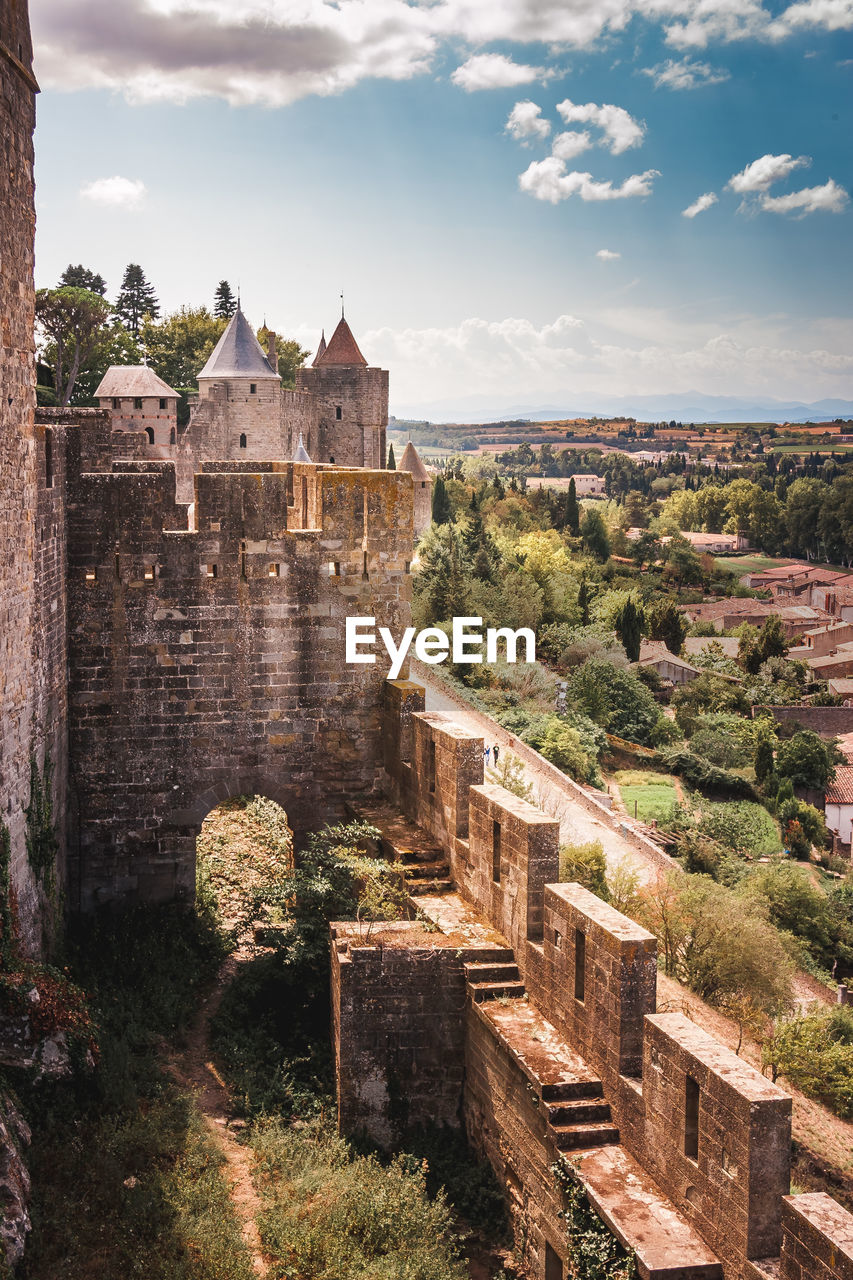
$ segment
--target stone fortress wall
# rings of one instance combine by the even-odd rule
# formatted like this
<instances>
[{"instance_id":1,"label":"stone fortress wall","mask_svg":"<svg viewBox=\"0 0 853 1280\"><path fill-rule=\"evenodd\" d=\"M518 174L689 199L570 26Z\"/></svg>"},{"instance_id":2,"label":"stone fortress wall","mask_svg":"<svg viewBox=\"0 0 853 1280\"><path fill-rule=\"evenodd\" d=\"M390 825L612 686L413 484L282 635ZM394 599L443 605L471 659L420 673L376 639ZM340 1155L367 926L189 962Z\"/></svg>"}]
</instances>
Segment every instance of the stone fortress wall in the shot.
<instances>
[{"instance_id":1,"label":"stone fortress wall","mask_svg":"<svg viewBox=\"0 0 853 1280\"><path fill-rule=\"evenodd\" d=\"M558 824L502 789L483 783L482 741L440 714L424 712L423 689L400 679L386 684L383 738L388 787L397 805L444 854L459 899L453 910L433 896L415 899L440 930L429 934L417 920L381 927L373 939L351 924L333 926L333 998L340 1127L390 1145L408 1124L434 1121L464 1128L498 1173L535 1275L551 1280L568 1275L565 1227L551 1167L562 1152L573 1158L589 1198L611 1230L635 1252L640 1277L769 1280L853 1279L853 1217L825 1194L790 1195L791 1098L679 1013L656 1013L656 939L579 885L558 883Z\"/></svg>"}]
</instances>

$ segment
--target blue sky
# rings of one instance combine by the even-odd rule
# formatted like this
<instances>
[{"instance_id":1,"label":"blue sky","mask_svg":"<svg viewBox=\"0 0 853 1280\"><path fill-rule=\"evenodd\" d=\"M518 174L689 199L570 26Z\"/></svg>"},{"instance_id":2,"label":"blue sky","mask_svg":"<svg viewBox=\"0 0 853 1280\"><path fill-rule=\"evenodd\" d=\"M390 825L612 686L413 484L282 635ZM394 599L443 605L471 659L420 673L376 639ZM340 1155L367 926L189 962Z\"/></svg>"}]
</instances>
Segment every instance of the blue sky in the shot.
<instances>
[{"instance_id":1,"label":"blue sky","mask_svg":"<svg viewBox=\"0 0 853 1280\"><path fill-rule=\"evenodd\" d=\"M114 295L126 262L141 262L166 309L209 302L220 277L240 284L246 313L311 347L335 322L342 288L350 321L369 360L392 369L392 412L425 412L479 395L509 405L674 392L804 399L853 398L853 0L800 0L792 5L746 0L377 0L133 0L30 0L40 95L37 136L37 284L52 285L70 260L103 272Z\"/></svg>"}]
</instances>

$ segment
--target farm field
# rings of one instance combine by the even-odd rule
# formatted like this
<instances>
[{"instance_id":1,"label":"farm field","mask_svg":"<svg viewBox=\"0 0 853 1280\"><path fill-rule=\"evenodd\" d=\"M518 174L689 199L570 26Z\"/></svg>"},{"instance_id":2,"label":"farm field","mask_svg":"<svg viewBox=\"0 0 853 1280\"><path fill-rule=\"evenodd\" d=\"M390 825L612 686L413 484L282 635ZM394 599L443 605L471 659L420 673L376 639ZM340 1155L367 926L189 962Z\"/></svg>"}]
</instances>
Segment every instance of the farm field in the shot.
<instances>
[{"instance_id":1,"label":"farm field","mask_svg":"<svg viewBox=\"0 0 853 1280\"><path fill-rule=\"evenodd\" d=\"M678 797L673 778L668 775L638 770L621 770L612 775L618 786L621 799L629 816L636 817L641 821L647 822L653 819L659 821L669 817L678 801Z\"/></svg>"}]
</instances>

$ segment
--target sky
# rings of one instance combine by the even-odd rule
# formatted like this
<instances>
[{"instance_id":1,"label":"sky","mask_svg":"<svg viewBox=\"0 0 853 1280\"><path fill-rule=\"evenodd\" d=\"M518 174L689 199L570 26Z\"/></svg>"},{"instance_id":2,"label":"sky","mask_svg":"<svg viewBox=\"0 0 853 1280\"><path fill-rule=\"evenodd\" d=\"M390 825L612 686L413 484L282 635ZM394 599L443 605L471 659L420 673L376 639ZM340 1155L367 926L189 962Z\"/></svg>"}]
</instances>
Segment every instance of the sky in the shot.
<instances>
[{"instance_id":1,"label":"sky","mask_svg":"<svg viewBox=\"0 0 853 1280\"><path fill-rule=\"evenodd\" d=\"M245 313L311 348L334 327L342 306L368 361L391 370L391 411L401 416L447 416L476 400L502 409L675 393L812 401L853 395L853 0L303 0L30 0L38 96L36 284L53 286L67 264L80 262L105 276L114 299L126 263L141 263L165 311L211 303L220 278L240 288Z\"/></svg>"}]
</instances>

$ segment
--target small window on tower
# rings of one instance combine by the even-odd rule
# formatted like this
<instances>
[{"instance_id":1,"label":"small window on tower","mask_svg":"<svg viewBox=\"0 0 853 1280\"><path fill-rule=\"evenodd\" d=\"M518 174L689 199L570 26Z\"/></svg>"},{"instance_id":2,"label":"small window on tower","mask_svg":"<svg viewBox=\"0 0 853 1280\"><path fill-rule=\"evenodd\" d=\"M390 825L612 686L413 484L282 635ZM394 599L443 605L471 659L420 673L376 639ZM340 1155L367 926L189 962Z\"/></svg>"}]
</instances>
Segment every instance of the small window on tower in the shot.
<instances>
[{"instance_id":1,"label":"small window on tower","mask_svg":"<svg viewBox=\"0 0 853 1280\"><path fill-rule=\"evenodd\" d=\"M154 429L151 427L147 427L146 432L147 438L149 443L153 445L155 441Z\"/></svg>"},{"instance_id":2,"label":"small window on tower","mask_svg":"<svg viewBox=\"0 0 853 1280\"><path fill-rule=\"evenodd\" d=\"M159 407L161 410L165 410L167 406L165 398L159 398Z\"/></svg>"},{"instance_id":3,"label":"small window on tower","mask_svg":"<svg viewBox=\"0 0 853 1280\"><path fill-rule=\"evenodd\" d=\"M134 409L139 410L143 409L143 402L141 397L134 397Z\"/></svg>"},{"instance_id":4,"label":"small window on tower","mask_svg":"<svg viewBox=\"0 0 853 1280\"><path fill-rule=\"evenodd\" d=\"M121 402L119 398L114 397L112 401L112 408L115 410L119 410L121 406Z\"/></svg>"},{"instance_id":5,"label":"small window on tower","mask_svg":"<svg viewBox=\"0 0 853 1280\"><path fill-rule=\"evenodd\" d=\"M239 439L239 447L244 450L247 446L247 436L245 433L241 433Z\"/></svg>"},{"instance_id":6,"label":"small window on tower","mask_svg":"<svg viewBox=\"0 0 853 1280\"><path fill-rule=\"evenodd\" d=\"M338 405L335 411L336 420L342 420L342 406Z\"/></svg>"},{"instance_id":7,"label":"small window on tower","mask_svg":"<svg viewBox=\"0 0 853 1280\"><path fill-rule=\"evenodd\" d=\"M250 394L255 395L257 392L257 383L250 383Z\"/></svg>"},{"instance_id":8,"label":"small window on tower","mask_svg":"<svg viewBox=\"0 0 853 1280\"><path fill-rule=\"evenodd\" d=\"M280 567L278 563L270 563L268 567L268 577L278 578L280 575Z\"/></svg>"},{"instance_id":9,"label":"small window on tower","mask_svg":"<svg viewBox=\"0 0 853 1280\"><path fill-rule=\"evenodd\" d=\"M170 430L170 445L176 445L176 430L173 426Z\"/></svg>"}]
</instances>

